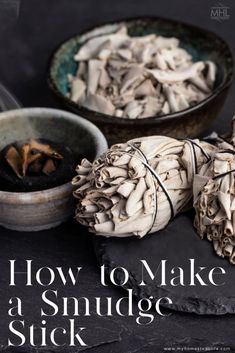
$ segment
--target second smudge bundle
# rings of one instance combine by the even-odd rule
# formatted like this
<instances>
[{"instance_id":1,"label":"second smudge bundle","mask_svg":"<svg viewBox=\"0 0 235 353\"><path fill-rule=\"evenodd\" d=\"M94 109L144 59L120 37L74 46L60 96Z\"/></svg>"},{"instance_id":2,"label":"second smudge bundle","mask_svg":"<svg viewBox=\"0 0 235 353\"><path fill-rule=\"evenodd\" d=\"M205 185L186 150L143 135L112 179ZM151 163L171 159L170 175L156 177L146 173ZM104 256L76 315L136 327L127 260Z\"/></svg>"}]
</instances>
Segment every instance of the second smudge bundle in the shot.
<instances>
[{"instance_id":1,"label":"second smudge bundle","mask_svg":"<svg viewBox=\"0 0 235 353\"><path fill-rule=\"evenodd\" d=\"M209 163L205 164L201 169L199 174L195 176L194 183L194 204L196 215L194 224L198 232L201 237L207 237L208 240L212 241L216 254L222 257L228 257L231 263L235 265L235 155L234 142L235 130L234 119L233 122L233 132L229 142L220 142L218 146L218 150Z\"/></svg>"}]
</instances>

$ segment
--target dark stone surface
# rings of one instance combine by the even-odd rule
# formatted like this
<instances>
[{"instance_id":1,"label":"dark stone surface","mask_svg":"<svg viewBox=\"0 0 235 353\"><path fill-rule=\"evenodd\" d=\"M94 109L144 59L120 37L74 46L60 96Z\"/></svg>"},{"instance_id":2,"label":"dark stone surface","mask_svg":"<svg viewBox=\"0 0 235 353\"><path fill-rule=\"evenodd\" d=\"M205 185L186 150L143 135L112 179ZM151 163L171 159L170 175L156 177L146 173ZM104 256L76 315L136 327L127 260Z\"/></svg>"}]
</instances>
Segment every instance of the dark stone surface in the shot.
<instances>
[{"instance_id":1,"label":"dark stone surface","mask_svg":"<svg viewBox=\"0 0 235 353\"><path fill-rule=\"evenodd\" d=\"M58 291L58 306L62 307L62 297L80 297L85 296L89 298L93 298L98 295L104 297L115 293L114 289L104 290L99 284L99 272L92 248L91 237L87 236L86 232L82 232L81 227L74 222L70 222L56 229L48 231L32 233L21 233L10 231L0 228L1 255L0 264L1 271L0 284L0 315L1 319L0 326L0 349L7 346L7 340L9 336L16 343L16 338L9 334L8 326L10 321L14 319L7 315L9 305L8 301L12 297L18 296L22 299L23 315L20 319L25 320L25 326L29 327L32 323L40 327L43 319L40 315L40 307L44 308L44 311L49 313L49 307L46 307L41 298L42 293L47 289ZM98 317L94 310L94 304L91 299L91 317L75 317L76 327L88 327L87 331L83 338L88 345L94 347L104 344L119 341L122 328L120 324L109 318L102 317ZM79 283L75 287L71 284L64 287L58 277L50 287L44 287L38 284L35 279L35 272L41 267L47 266L53 269L57 266L67 269L70 267L75 270L77 266L84 268ZM16 275L15 279L16 287L9 286L10 277L9 262L10 258L16 260L16 265L17 271L22 272L26 271L26 264L25 260L32 260L32 284L34 285L29 287L25 286L26 277L23 275ZM68 320L73 316L62 317L62 312L58 312L58 316L46 318L48 332L55 327L61 326L68 329ZM40 330L36 329L36 342L40 342ZM45 284L48 279L49 274L45 272L42 278ZM78 346L75 350L76 352L84 350L84 347ZM68 311L70 315L73 310L71 303ZM25 328L24 332L28 337L28 332ZM68 349L69 352L74 352L72 348ZM64 347L62 352L67 352ZM26 342L26 348L30 343ZM60 344L64 342L59 340Z\"/></svg>"},{"instance_id":2,"label":"dark stone surface","mask_svg":"<svg viewBox=\"0 0 235 353\"><path fill-rule=\"evenodd\" d=\"M11 318L6 314L9 308L8 299L14 296L20 296L24 305L24 319L27 326L32 324L41 325L41 320L38 309L42 306L41 294L46 289L58 290L58 305L61 305L61 296L67 296L81 297L85 296L91 300L91 317L80 316L77 321L78 325L88 327L84 338L89 346L85 348L92 353L129 353L133 352L144 353L162 352L165 347L230 347L232 352L235 350L234 331L235 315L214 316L210 315L202 316L194 314L171 312L169 317L162 317L154 314L154 321L149 325L142 326L135 323L138 315L137 303L134 299L134 317L121 317L117 315L110 317L99 317L95 314L94 297L101 297L103 301L107 297L112 297L114 303L120 298L125 296L126 292L122 288L116 287L110 284L106 287L100 285L100 273L98 264L93 250L92 237L86 230L73 221L72 221L53 230L35 233L21 233L10 231L0 228L1 249L0 254L0 267L1 271L0 280L0 351L8 353L22 353L55 352L72 353L84 350L79 346L75 349L69 349L52 347L42 348L38 351L27 345L23 348L7 348L7 338L10 337L8 327ZM79 266L83 267L78 285L63 287L57 277L54 284L47 288L42 288L33 280L34 287L25 287L25 277L19 274L16 278L16 287L9 287L9 259L16 259L17 271L25 271L25 259L32 259L32 275L39 267L48 266L54 269L57 266L61 266L65 269ZM67 326L67 317L62 317L60 312L56 318L51 317L47 318L48 330L56 326ZM47 280L49 276L43 276L43 281ZM128 308L123 305L123 312ZM44 310L48 309L44 306Z\"/></svg>"},{"instance_id":3,"label":"dark stone surface","mask_svg":"<svg viewBox=\"0 0 235 353\"><path fill-rule=\"evenodd\" d=\"M125 284L125 288L133 288L135 295L139 298L147 298L151 295L156 300L162 297L170 297L174 304L163 304L163 306L176 310L201 314L218 314L235 313L235 267L231 265L228 261L216 256L213 250L212 244L206 240L202 241L196 233L192 226L193 214L180 215L163 230L145 237L139 240L133 237L124 239L114 238L94 237L95 250L100 263L106 265L106 272L110 273L113 268L121 266L128 270L130 277L129 281ZM225 270L226 274L219 276L214 276L216 283L225 283L224 285L218 286L213 285L208 279L209 271L215 267L221 267ZM161 285L161 269L159 266L162 260L167 260L166 265L166 285ZM191 268L194 261L195 274L199 271L200 266L207 267L200 272L200 277L205 285L201 285L195 277L190 275ZM179 270L175 268L175 275L170 272L175 267L181 267L183 272L181 285L178 278L173 283L178 286L171 285L171 280L180 274ZM151 279L140 260L145 259L155 278ZM117 271L117 283L123 283L123 270ZM192 277L194 280L195 285L190 285ZM144 280L146 286L139 285Z\"/></svg>"},{"instance_id":4,"label":"dark stone surface","mask_svg":"<svg viewBox=\"0 0 235 353\"><path fill-rule=\"evenodd\" d=\"M63 41L79 31L101 23L127 17L135 17L145 15L158 15L181 20L214 31L228 41L234 53L235 48L234 33L234 21L235 5L234 0L226 0L222 3L229 8L230 19L219 22L211 19L211 7L216 3L212 0L163 0L147 0L143 1L131 0L99 0L52 0L48 1L30 0L0 0L0 80L17 96L24 106L39 106L62 107L47 87L47 68L52 51ZM58 291L64 295L85 296L92 298L98 295L102 298L110 296L115 300L125 295L125 291L110 285L106 287L100 286L98 265L93 250L92 239L85 229L71 222L49 232L27 234L12 232L0 228L0 350L10 353L36 351L27 347L19 349L6 348L7 343L9 318L7 314L9 297L16 295L21 296L26 305L25 321L41 324L37 309L40 303L41 288L36 286L32 289L25 287L21 281L15 290L8 286L9 276L8 259L33 259L36 269L40 266L84 266L84 272L79 286L65 289L58 284ZM165 347L209 347L212 352L219 347L226 347L235 353L235 342L234 335L235 315L210 316L202 316L177 312L172 312L171 317L163 318L156 316L154 322L146 327L137 325L134 317L97 318L94 314L88 324L89 317L79 321L80 326L88 323L87 337L89 344L87 351L93 353L161 353ZM218 118L209 132L215 129L220 133L227 131L234 111L235 86L233 85L225 105ZM38 351L43 353L52 351L65 352L65 348L58 350L54 348ZM63 325L63 318L57 318L56 325ZM49 327L53 327L54 323L48 320ZM139 310L134 302L135 313ZM201 242L203 247L207 247L206 242Z\"/></svg>"}]
</instances>

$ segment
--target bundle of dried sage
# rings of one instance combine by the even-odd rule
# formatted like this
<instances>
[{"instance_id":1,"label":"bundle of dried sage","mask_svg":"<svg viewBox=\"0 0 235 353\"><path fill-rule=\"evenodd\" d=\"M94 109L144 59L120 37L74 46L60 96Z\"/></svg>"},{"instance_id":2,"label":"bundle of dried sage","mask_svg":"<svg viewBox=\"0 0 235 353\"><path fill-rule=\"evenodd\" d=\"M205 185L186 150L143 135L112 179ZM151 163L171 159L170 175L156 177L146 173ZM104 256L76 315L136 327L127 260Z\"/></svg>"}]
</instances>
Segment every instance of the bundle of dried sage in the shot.
<instances>
[{"instance_id":1,"label":"bundle of dried sage","mask_svg":"<svg viewBox=\"0 0 235 353\"><path fill-rule=\"evenodd\" d=\"M235 265L235 152L231 145L231 149L225 150L219 150L214 156L211 161L202 167L199 174L194 177L194 205L196 213L194 224L199 234L202 238L206 236L208 240L213 242L214 249L217 255L223 257L228 257L231 264Z\"/></svg>"},{"instance_id":2,"label":"bundle of dried sage","mask_svg":"<svg viewBox=\"0 0 235 353\"><path fill-rule=\"evenodd\" d=\"M73 184L78 187L74 194L78 201L76 213L76 219L82 224L88 226L90 231L99 235L119 237L133 236L142 237L165 227L171 219L185 207L192 197L192 185L194 175L199 172L203 164L208 161L215 148L210 144L196 140L177 140L169 137L159 136L154 136L134 139L122 144L113 145L104 155L92 163L84 159L76 170L78 175L73 180Z\"/></svg>"}]
</instances>

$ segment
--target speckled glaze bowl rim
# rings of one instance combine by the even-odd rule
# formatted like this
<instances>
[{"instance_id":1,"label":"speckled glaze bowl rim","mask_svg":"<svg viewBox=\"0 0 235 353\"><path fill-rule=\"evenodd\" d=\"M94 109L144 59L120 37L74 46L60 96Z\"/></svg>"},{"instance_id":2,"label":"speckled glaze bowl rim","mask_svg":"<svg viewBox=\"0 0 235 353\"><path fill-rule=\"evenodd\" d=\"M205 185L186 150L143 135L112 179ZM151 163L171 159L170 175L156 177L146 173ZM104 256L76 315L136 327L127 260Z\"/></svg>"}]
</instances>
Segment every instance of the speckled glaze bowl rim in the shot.
<instances>
[{"instance_id":1,"label":"speckled glaze bowl rim","mask_svg":"<svg viewBox=\"0 0 235 353\"><path fill-rule=\"evenodd\" d=\"M214 32L185 22L158 16L145 16L143 17L136 17L105 22L88 28L80 32L76 35L65 40L60 44L57 47L52 54L49 62L48 77L48 83L53 92L69 107L78 112L86 118L89 113L89 120L95 123L118 124L126 126L155 124L155 125L170 121L176 118L180 118L199 109L214 99L226 88L230 86L233 81L234 73L234 58L230 46L224 39ZM182 25L192 30L201 32L213 37L223 43L227 50L231 63L230 71L226 76L224 81L218 85L218 87L207 98L188 108L177 112L159 116L155 116L142 119L134 119L118 118L114 116L101 113L82 106L74 102L59 90L53 76L53 72L57 59L57 57L70 42L78 41L80 38L90 32L108 25L118 25L124 23L133 22L136 21L161 21L170 23L173 25Z\"/></svg>"},{"instance_id":2,"label":"speckled glaze bowl rim","mask_svg":"<svg viewBox=\"0 0 235 353\"><path fill-rule=\"evenodd\" d=\"M85 127L89 133L93 135L97 140L96 151L94 159L100 156L108 147L107 141L105 137L101 131L91 122L73 113L58 109L41 107L34 107L30 108L24 108L6 111L0 113L0 124L2 120L6 120L12 117L19 117L24 113L29 116L34 116L40 119L45 119L41 114L47 114L53 117L58 118L62 116L66 118L76 124ZM0 204L1 202L1 198L5 196L4 203L13 204L17 201L23 204L34 204L35 202L38 204L58 198L62 194L69 194L75 189L71 182L69 182L53 188L46 189L41 191L25 192L18 192L4 191L0 190ZM37 199L40 195L40 200Z\"/></svg>"}]
</instances>

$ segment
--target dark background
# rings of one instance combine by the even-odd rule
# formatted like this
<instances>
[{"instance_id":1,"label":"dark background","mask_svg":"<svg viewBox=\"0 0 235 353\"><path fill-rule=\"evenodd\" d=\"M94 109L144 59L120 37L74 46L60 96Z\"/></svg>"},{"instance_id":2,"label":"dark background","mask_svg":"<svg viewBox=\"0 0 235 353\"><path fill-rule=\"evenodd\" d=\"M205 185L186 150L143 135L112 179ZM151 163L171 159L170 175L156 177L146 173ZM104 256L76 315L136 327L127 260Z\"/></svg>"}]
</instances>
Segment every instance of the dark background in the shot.
<instances>
[{"instance_id":1,"label":"dark background","mask_svg":"<svg viewBox=\"0 0 235 353\"><path fill-rule=\"evenodd\" d=\"M199 0L145 0L139 1L121 0L117 1L101 0L0 0L0 81L8 86L25 107L36 106L61 107L47 86L47 72L49 60L52 52L61 42L80 31L104 22L118 19L148 15L163 16L180 20L212 30L224 38L235 53L235 42L234 38L235 28L235 1L224 0L223 5L228 6L229 19L221 22L210 19L211 6L215 5L215 1ZM51 231L33 234L26 234L7 231L0 227L0 350L7 350L8 325L9 319L7 315L8 299L15 295L21 296L26 304L25 320L28 324L40 322L37 310L40 304L40 296L42 289L38 286L26 289L20 281L16 289L9 288L8 259L17 259L19 263L19 270L24 268L23 259L33 259L35 268L42 266L84 266L84 273L79 287L63 289L56 283L62 295L86 296L91 298L95 296L111 296L116 299L126 293L114 287L102 288L99 283L99 273L93 249L91 237L77 224L71 222ZM94 317L84 320L80 318L80 324L88 327L87 340L90 346L88 352L92 353L119 352L148 353L163 352L164 347L230 347L230 351L235 352L235 340L234 336L235 320L233 316L207 317L178 313L173 313L170 318L156 317L154 323L146 327L141 327L136 324L134 318L124 318L116 317L109 319ZM225 105L216 121L209 131L216 130L220 133L227 131L235 108L235 87L233 84ZM62 325L64 320L57 319L48 323L49 327Z\"/></svg>"},{"instance_id":2,"label":"dark background","mask_svg":"<svg viewBox=\"0 0 235 353\"><path fill-rule=\"evenodd\" d=\"M215 5L217 1L211 0L119 0L4 0L0 0L0 80L8 86L16 95L24 106L58 106L58 103L51 93L47 85L47 69L52 52L60 43L81 31L104 22L125 18L152 15L168 17L194 24L216 32L228 42L235 53L234 31L235 1L231 0L224 1L223 5L228 6L229 19L221 22L210 19L211 6ZM233 101L235 94L235 86L233 86L225 106L221 113L219 118L213 127L220 132L225 131L234 112L235 106Z\"/></svg>"}]
</instances>

